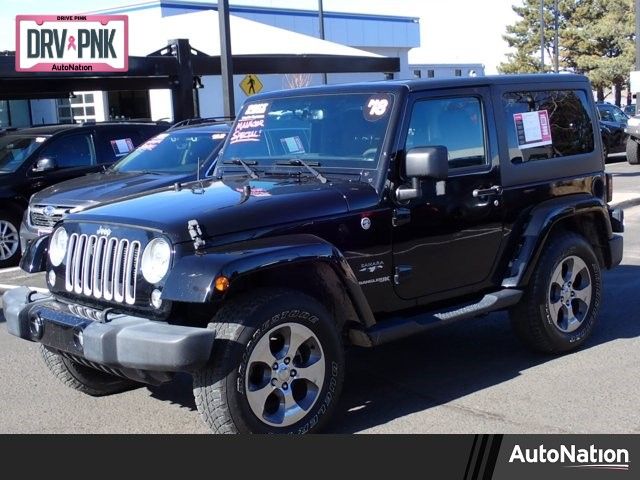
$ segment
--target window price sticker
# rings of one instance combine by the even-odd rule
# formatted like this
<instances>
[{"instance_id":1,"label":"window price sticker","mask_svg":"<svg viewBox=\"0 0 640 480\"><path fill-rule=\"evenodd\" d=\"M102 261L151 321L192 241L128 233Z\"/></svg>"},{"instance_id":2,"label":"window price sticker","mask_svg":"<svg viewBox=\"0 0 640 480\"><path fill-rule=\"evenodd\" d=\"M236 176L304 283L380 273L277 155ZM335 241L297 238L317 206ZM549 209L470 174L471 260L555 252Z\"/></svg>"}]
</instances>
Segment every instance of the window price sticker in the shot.
<instances>
[{"instance_id":1,"label":"window price sticker","mask_svg":"<svg viewBox=\"0 0 640 480\"><path fill-rule=\"evenodd\" d=\"M550 128L549 118L547 110L518 113L514 114L514 120L518 141L519 148L524 149L538 147L552 144L552 138Z\"/></svg>"}]
</instances>

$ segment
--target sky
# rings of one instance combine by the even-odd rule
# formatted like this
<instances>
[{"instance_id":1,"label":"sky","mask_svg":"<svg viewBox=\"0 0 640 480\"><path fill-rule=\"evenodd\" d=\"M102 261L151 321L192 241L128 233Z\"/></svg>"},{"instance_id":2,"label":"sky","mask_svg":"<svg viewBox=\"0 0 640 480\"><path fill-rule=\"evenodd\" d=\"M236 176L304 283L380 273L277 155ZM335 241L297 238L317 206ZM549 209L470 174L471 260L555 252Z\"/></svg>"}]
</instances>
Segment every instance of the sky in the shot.
<instances>
[{"instance_id":1,"label":"sky","mask_svg":"<svg viewBox=\"0 0 640 480\"><path fill-rule=\"evenodd\" d=\"M484 63L487 74L496 73L498 68L509 48L502 38L506 25L513 23L517 18L511 6L519 0L323 0L323 10L362 13L398 15L420 18L421 32L421 47L410 52L409 60L413 63ZM15 16L19 14L56 14L79 13L127 4L143 3L142 0L0 0L0 50L14 50ZM230 0L230 4L247 5L259 5L313 10L318 8L318 0Z\"/></svg>"}]
</instances>

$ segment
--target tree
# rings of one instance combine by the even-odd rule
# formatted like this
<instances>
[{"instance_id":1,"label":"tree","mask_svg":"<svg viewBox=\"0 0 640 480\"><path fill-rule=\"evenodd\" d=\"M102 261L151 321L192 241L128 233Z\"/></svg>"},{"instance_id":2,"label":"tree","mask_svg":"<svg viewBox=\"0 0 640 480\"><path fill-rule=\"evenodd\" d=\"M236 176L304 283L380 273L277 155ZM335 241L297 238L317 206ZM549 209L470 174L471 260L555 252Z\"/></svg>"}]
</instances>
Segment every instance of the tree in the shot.
<instances>
[{"instance_id":1,"label":"tree","mask_svg":"<svg viewBox=\"0 0 640 480\"><path fill-rule=\"evenodd\" d=\"M561 69L586 74L597 91L599 100L604 99L604 90L614 85L616 96L616 104L620 105L622 87L628 83L629 72L633 67L635 55L635 18L633 10L633 0L562 0L558 1L560 46L559 51ZM507 55L507 62L501 64L499 70L503 73L543 72L539 57L540 43L540 0L524 0L522 6L513 6L514 11L521 17L514 25L507 26L507 32L503 37L515 51ZM552 59L554 34L553 27L553 0L543 0L545 21L545 53ZM550 64L545 64L544 71L551 71Z\"/></svg>"},{"instance_id":2,"label":"tree","mask_svg":"<svg viewBox=\"0 0 640 480\"><path fill-rule=\"evenodd\" d=\"M629 73L633 68L635 57L635 18L633 10L633 0L581 0L576 2L575 10L562 35L562 48L571 52L575 71L588 75L593 86L597 89L599 100L604 99L603 91L613 85L615 89L615 103L620 106L622 88L628 83Z\"/></svg>"},{"instance_id":3,"label":"tree","mask_svg":"<svg viewBox=\"0 0 640 480\"><path fill-rule=\"evenodd\" d=\"M522 5L515 5L511 8L520 18L515 24L507 26L507 32L503 37L510 47L516 50L512 53L507 54L507 62L501 64L498 68L501 73L529 73L548 72L553 70L552 66L545 62L544 69L541 64L540 53L541 38L540 31L540 10L541 0L523 0ZM544 0L544 19L545 55L547 59L553 59L554 37L555 33L554 0ZM575 0L558 0L558 26L560 33L564 29ZM561 62L564 65L568 63L568 59L564 58L562 50L560 50Z\"/></svg>"}]
</instances>

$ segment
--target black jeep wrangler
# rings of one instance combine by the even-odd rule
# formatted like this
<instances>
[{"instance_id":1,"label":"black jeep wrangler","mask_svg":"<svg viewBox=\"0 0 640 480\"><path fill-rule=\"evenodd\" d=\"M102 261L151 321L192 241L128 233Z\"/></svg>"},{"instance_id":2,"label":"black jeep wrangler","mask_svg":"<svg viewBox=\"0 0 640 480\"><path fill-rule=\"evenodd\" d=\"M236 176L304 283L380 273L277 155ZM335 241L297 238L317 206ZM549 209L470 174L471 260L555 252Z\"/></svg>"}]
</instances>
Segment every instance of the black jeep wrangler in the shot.
<instances>
[{"instance_id":1,"label":"black jeep wrangler","mask_svg":"<svg viewBox=\"0 0 640 480\"><path fill-rule=\"evenodd\" d=\"M622 259L623 212L609 210L612 182L605 174L597 114L588 81L582 76L537 75L375 83L290 90L252 97L243 107L219 155L213 179L173 185L162 191L71 214L58 223L50 236L32 242L21 264L27 272L45 272L51 295L43 297L22 287L4 294L4 307L9 333L41 344L45 363L65 384L91 395L111 394L141 382L153 384L169 381L175 371L192 373L197 408L214 432L312 432L327 422L340 396L345 369L345 346L371 347L448 323L508 308L516 334L531 348L548 353L566 352L582 346L594 328L602 296L601 269L615 267Z\"/></svg>"}]
</instances>

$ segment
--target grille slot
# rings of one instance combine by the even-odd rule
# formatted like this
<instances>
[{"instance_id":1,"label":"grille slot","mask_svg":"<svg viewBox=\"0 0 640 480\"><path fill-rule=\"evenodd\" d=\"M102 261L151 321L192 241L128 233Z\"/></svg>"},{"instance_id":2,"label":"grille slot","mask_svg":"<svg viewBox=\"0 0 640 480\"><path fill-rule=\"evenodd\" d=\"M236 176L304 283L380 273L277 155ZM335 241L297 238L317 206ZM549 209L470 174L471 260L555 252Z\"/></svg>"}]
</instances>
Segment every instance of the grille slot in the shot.
<instances>
[{"instance_id":1,"label":"grille slot","mask_svg":"<svg viewBox=\"0 0 640 480\"><path fill-rule=\"evenodd\" d=\"M113 300L120 303L135 304L135 299L137 276L141 246L140 242L94 235L78 234L74 233L69 237L66 260L65 287L67 291L109 301Z\"/></svg>"}]
</instances>

